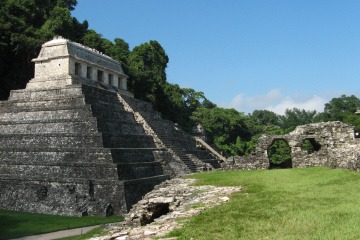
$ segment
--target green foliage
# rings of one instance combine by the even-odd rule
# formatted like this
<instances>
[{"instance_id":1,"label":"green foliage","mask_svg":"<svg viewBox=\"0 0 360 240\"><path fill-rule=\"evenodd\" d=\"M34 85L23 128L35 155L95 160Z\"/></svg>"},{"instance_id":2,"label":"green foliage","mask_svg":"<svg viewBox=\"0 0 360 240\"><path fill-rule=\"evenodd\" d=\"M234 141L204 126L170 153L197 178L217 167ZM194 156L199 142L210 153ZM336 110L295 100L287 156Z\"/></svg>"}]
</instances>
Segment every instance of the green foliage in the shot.
<instances>
[{"instance_id":1,"label":"green foliage","mask_svg":"<svg viewBox=\"0 0 360 240\"><path fill-rule=\"evenodd\" d=\"M61 35L75 41L81 42L82 35L87 29L88 25L86 21L79 23L75 18L71 17L70 11L73 10L77 2L76 0L45 0L40 2L36 0L10 0L0 2L0 30L1 34L0 39L0 99L6 99L11 89L15 89L24 88L28 80L32 78L34 70L31 59L37 56L40 49L41 44L50 39L55 35Z\"/></svg>"},{"instance_id":2,"label":"green foliage","mask_svg":"<svg viewBox=\"0 0 360 240\"><path fill-rule=\"evenodd\" d=\"M250 115L250 119L254 121L257 125L268 126L279 126L279 122L280 122L279 116L275 113L271 111L267 110L254 110L252 114Z\"/></svg>"},{"instance_id":3,"label":"green foliage","mask_svg":"<svg viewBox=\"0 0 360 240\"><path fill-rule=\"evenodd\" d=\"M91 29L85 33L85 34L83 38L83 43L88 47L96 49L99 51L104 52L103 44L104 45L106 45L107 44L103 42L105 41L102 36L102 35L96 32L95 30Z\"/></svg>"},{"instance_id":4,"label":"green foliage","mask_svg":"<svg viewBox=\"0 0 360 240\"><path fill-rule=\"evenodd\" d=\"M256 110L247 116L233 109L227 109L219 108L213 103L207 99L204 93L190 88L182 88L178 85L167 83L166 70L169 59L164 48L158 42L154 40L141 44L130 50L127 42L120 38L115 38L113 42L105 38L99 33L92 29L88 30L88 24L86 20L81 23L75 18L71 16L71 12L77 4L77 0L1 0L0 7L0 100L8 97L10 90L24 88L33 75L34 69L30 61L38 55L41 44L50 39L56 34L98 50L121 62L124 72L129 76L128 89L134 93L135 97L153 103L155 109L161 112L163 117L179 124L184 130L189 132L199 123L203 125L208 133L208 140L229 155L248 155L255 148L257 140L262 134L282 134L290 132L297 126L314 122L339 120L355 126L355 130L360 130L360 116L354 115L355 110L360 107L360 100L353 95L349 96L343 95L338 98L334 98L326 104L323 114L296 108L286 110L285 115L279 115L267 110Z\"/></svg>"},{"instance_id":5,"label":"green foliage","mask_svg":"<svg viewBox=\"0 0 360 240\"><path fill-rule=\"evenodd\" d=\"M329 120L335 120L342 121L350 114L354 114L357 109L360 108L360 100L356 97L353 95L350 96L342 95L338 98L333 98L330 102L325 104L324 111L324 113L328 115Z\"/></svg>"},{"instance_id":6,"label":"green foliage","mask_svg":"<svg viewBox=\"0 0 360 240\"><path fill-rule=\"evenodd\" d=\"M114 216L106 218L96 217L91 216L83 217L77 217L61 216L41 214L30 213L13 211L4 210L0 210L0 239L18 238L25 236L33 235L61 230L76 228L101 224L123 221L123 217L118 216Z\"/></svg>"},{"instance_id":7,"label":"green foliage","mask_svg":"<svg viewBox=\"0 0 360 240\"><path fill-rule=\"evenodd\" d=\"M169 59L161 45L156 41L152 40L147 43L144 43L136 47L130 52L128 60L129 68L129 74L131 82L130 85L134 93L135 97L140 99L149 101L155 104L157 99L156 98L156 94L162 92L162 88L166 81L166 75L165 70L167 66Z\"/></svg>"},{"instance_id":8,"label":"green foliage","mask_svg":"<svg viewBox=\"0 0 360 240\"><path fill-rule=\"evenodd\" d=\"M275 140L272 144L268 149L268 156L270 160L270 167L273 168L282 168L291 167L291 150L287 142L283 140Z\"/></svg>"},{"instance_id":9,"label":"green foliage","mask_svg":"<svg viewBox=\"0 0 360 240\"><path fill-rule=\"evenodd\" d=\"M356 130L360 130L360 117L354 114L356 110L360 108L360 99L353 95L350 96L342 95L338 98L333 98L330 102L325 104L324 112L316 118L316 122L325 121L341 121L350 125L354 125Z\"/></svg>"},{"instance_id":10,"label":"green foliage","mask_svg":"<svg viewBox=\"0 0 360 240\"><path fill-rule=\"evenodd\" d=\"M231 195L230 201L217 207L207 210L185 222L183 227L172 232L166 237L176 237L176 239L196 239L200 240L225 239L319 239L327 240L338 239L360 239L360 233L358 229L360 222L359 214L360 208L358 201L360 197L360 175L356 172L337 169L313 168L298 169L264 170L250 171L246 170L242 171L209 172L192 175L191 178L197 179L196 185L241 186L243 191Z\"/></svg>"},{"instance_id":11,"label":"green foliage","mask_svg":"<svg viewBox=\"0 0 360 240\"><path fill-rule=\"evenodd\" d=\"M227 109L218 107L210 109L202 107L193 112L191 119L196 123L200 123L205 129L207 133L208 140L216 145L219 149L224 151L228 154L235 154L244 155L244 145L243 141L251 138L250 132L245 122L246 116L239 112L234 109Z\"/></svg>"},{"instance_id":12,"label":"green foliage","mask_svg":"<svg viewBox=\"0 0 360 240\"><path fill-rule=\"evenodd\" d=\"M307 111L303 109L294 108L292 109L286 109L285 114L280 116L279 115L280 122L279 126L287 132L294 130L296 126L307 124L314 122L314 116L315 118L317 112L315 110L313 111Z\"/></svg>"},{"instance_id":13,"label":"green foliage","mask_svg":"<svg viewBox=\"0 0 360 240\"><path fill-rule=\"evenodd\" d=\"M305 151L310 154L315 152L319 150L321 147L321 145L314 140L316 139L305 139L302 145L301 146L301 150L304 151Z\"/></svg>"}]
</instances>

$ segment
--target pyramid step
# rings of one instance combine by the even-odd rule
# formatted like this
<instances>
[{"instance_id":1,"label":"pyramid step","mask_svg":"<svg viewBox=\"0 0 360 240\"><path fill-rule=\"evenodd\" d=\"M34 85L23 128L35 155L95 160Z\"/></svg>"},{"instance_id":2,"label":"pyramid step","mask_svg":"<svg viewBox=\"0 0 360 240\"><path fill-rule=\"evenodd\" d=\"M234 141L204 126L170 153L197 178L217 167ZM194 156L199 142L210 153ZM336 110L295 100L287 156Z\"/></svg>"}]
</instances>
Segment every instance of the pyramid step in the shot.
<instances>
[{"instance_id":1,"label":"pyramid step","mask_svg":"<svg viewBox=\"0 0 360 240\"><path fill-rule=\"evenodd\" d=\"M20 112L13 112L4 113L0 114L0 122L13 121L30 121L46 119L85 119L91 117L92 117L91 109L90 106L84 106L74 109L64 110L36 111L34 108L34 111Z\"/></svg>"},{"instance_id":2,"label":"pyramid step","mask_svg":"<svg viewBox=\"0 0 360 240\"><path fill-rule=\"evenodd\" d=\"M154 151L161 151L161 149L153 148L112 148L111 151L112 156L115 163L128 163L147 162L151 162L155 161L154 155Z\"/></svg>"},{"instance_id":3,"label":"pyramid step","mask_svg":"<svg viewBox=\"0 0 360 240\"><path fill-rule=\"evenodd\" d=\"M82 89L80 85L74 85L64 88L53 89L39 90L26 90L28 89L20 90L12 90L10 93L9 100L34 101L49 100L62 98L64 99L68 98L81 97L83 96Z\"/></svg>"},{"instance_id":4,"label":"pyramid step","mask_svg":"<svg viewBox=\"0 0 360 240\"><path fill-rule=\"evenodd\" d=\"M97 125L100 132L105 133L111 133L119 135L145 135L145 133L143 127L134 122L122 121L116 121L116 119L107 119L99 118L97 122Z\"/></svg>"},{"instance_id":5,"label":"pyramid step","mask_svg":"<svg viewBox=\"0 0 360 240\"><path fill-rule=\"evenodd\" d=\"M43 134L52 133L66 133L70 134L71 133L75 134L76 133L81 134L98 133L97 128L97 121L93 118L88 121L80 122L53 122L43 123L35 122L25 123L27 122L18 123L0 124L0 133L5 134L30 134L45 133Z\"/></svg>"},{"instance_id":6,"label":"pyramid step","mask_svg":"<svg viewBox=\"0 0 360 240\"><path fill-rule=\"evenodd\" d=\"M9 134L0 134L0 146L10 148L16 147L21 148L76 148L87 148L85 147L94 148L99 148L103 146L102 134L84 135L58 134L19 134L15 135Z\"/></svg>"},{"instance_id":7,"label":"pyramid step","mask_svg":"<svg viewBox=\"0 0 360 240\"><path fill-rule=\"evenodd\" d=\"M4 113L16 113L35 112L56 112L62 110L78 110L76 109L83 110L87 110L87 111L91 110L91 106L89 105L82 104L80 105L62 105L60 106L56 105L46 106L28 107L27 106L11 108L9 107L5 107L1 109L1 112Z\"/></svg>"},{"instance_id":8,"label":"pyramid step","mask_svg":"<svg viewBox=\"0 0 360 240\"><path fill-rule=\"evenodd\" d=\"M114 119L118 119L124 121L134 121L134 117L133 114L124 110L119 109L105 108L98 108L92 107L92 110L93 116L100 118Z\"/></svg>"},{"instance_id":9,"label":"pyramid step","mask_svg":"<svg viewBox=\"0 0 360 240\"><path fill-rule=\"evenodd\" d=\"M36 176L45 180L50 177L51 178L67 178L75 176L78 178L93 179L113 179L117 177L117 170L115 164L74 163L66 163L53 165L35 164L30 165L28 164L21 164L17 165L13 164L6 164L0 163L0 179L2 175L16 175L22 178Z\"/></svg>"},{"instance_id":10,"label":"pyramid step","mask_svg":"<svg viewBox=\"0 0 360 240\"><path fill-rule=\"evenodd\" d=\"M166 175L158 175L160 176L155 176L151 177L124 181L125 196L127 208L129 211L133 204L137 203L144 195L152 190L157 185L164 181L168 180L170 176Z\"/></svg>"},{"instance_id":11,"label":"pyramid step","mask_svg":"<svg viewBox=\"0 0 360 240\"><path fill-rule=\"evenodd\" d=\"M163 175L163 170L161 164L158 162L141 162L139 163L118 164L117 163L118 176L120 180L127 180L143 178L155 176L159 175Z\"/></svg>"},{"instance_id":12,"label":"pyramid step","mask_svg":"<svg viewBox=\"0 0 360 240\"><path fill-rule=\"evenodd\" d=\"M125 95L121 95L125 100L134 110L135 107L135 110L153 110L153 105L151 103L147 102L134 98Z\"/></svg>"},{"instance_id":13,"label":"pyramid step","mask_svg":"<svg viewBox=\"0 0 360 240\"><path fill-rule=\"evenodd\" d=\"M79 162L92 163L113 163L113 161L110 149L104 149L78 148L80 149L72 148L55 149L47 148L34 148L30 149L26 148L0 148L0 162L8 164L52 164L75 163Z\"/></svg>"},{"instance_id":14,"label":"pyramid step","mask_svg":"<svg viewBox=\"0 0 360 240\"><path fill-rule=\"evenodd\" d=\"M107 134L103 134L104 143L104 147L109 148L137 148L135 147L142 148L154 148L155 146L152 137L145 135L126 135L120 136Z\"/></svg>"},{"instance_id":15,"label":"pyramid step","mask_svg":"<svg viewBox=\"0 0 360 240\"><path fill-rule=\"evenodd\" d=\"M58 79L52 78L44 78L42 79L34 78L27 83L26 88L27 89L37 89L41 90L48 89L52 89L62 87L69 85L66 78L56 78Z\"/></svg>"},{"instance_id":16,"label":"pyramid step","mask_svg":"<svg viewBox=\"0 0 360 240\"><path fill-rule=\"evenodd\" d=\"M99 109L104 110L108 112L109 111L125 111L124 106L118 103L113 103L105 102L100 99L92 99L94 100L93 102L91 101L86 100L86 103L91 105L93 110L95 110Z\"/></svg>"},{"instance_id":17,"label":"pyramid step","mask_svg":"<svg viewBox=\"0 0 360 240\"><path fill-rule=\"evenodd\" d=\"M62 99L64 98L50 100L32 101L10 101L12 100L4 101L0 101L0 112L5 112L7 107L8 108L12 109L19 108L31 108L48 107L52 107L56 106L59 107L68 106L72 106L85 105L85 101L83 97L73 97L75 98L70 98Z\"/></svg>"}]
</instances>

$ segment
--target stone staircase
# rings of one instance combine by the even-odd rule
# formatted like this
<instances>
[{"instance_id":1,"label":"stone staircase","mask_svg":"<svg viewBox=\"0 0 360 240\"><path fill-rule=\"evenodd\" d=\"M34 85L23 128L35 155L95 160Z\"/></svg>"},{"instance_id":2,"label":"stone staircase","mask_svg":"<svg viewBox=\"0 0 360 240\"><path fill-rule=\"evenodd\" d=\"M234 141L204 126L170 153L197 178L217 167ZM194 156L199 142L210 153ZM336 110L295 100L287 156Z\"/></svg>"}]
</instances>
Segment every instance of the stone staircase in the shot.
<instances>
[{"instance_id":1,"label":"stone staircase","mask_svg":"<svg viewBox=\"0 0 360 240\"><path fill-rule=\"evenodd\" d=\"M124 213L146 193L152 190L155 185L169 178L164 172L161 163L154 158L154 151L163 151L156 147L151 136L146 135L141 125L135 122L133 115L125 110L118 100L115 92L108 91L87 85L69 85L61 84L57 87L42 89L38 87L33 89L30 83L27 89L12 91L9 100L0 103L0 208L36 212L67 215L107 215Z\"/></svg>"},{"instance_id":2,"label":"stone staircase","mask_svg":"<svg viewBox=\"0 0 360 240\"><path fill-rule=\"evenodd\" d=\"M164 145L168 149L172 152L175 158L179 158L186 166L190 172L194 172L206 170L213 168L220 168L219 160L212 155L207 151L197 149L195 139L190 135L181 130L176 124L168 120L161 118L161 114L153 109L152 104L124 95L122 97L130 106L134 111L139 113L144 119Z\"/></svg>"}]
</instances>

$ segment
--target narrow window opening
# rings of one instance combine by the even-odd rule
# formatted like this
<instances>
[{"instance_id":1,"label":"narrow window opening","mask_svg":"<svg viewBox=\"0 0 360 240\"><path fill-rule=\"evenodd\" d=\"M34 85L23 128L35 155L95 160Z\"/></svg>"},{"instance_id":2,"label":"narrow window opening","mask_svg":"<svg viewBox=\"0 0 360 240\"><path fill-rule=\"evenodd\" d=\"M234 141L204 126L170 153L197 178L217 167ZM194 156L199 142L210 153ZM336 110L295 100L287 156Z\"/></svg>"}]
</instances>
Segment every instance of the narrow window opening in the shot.
<instances>
[{"instance_id":1,"label":"narrow window opening","mask_svg":"<svg viewBox=\"0 0 360 240\"><path fill-rule=\"evenodd\" d=\"M87 67L87 72L86 77L89 79L91 79L92 73L92 68L91 67Z\"/></svg>"},{"instance_id":2,"label":"narrow window opening","mask_svg":"<svg viewBox=\"0 0 360 240\"><path fill-rule=\"evenodd\" d=\"M75 75L77 76L81 76L81 64L79 63L75 63Z\"/></svg>"},{"instance_id":3,"label":"narrow window opening","mask_svg":"<svg viewBox=\"0 0 360 240\"><path fill-rule=\"evenodd\" d=\"M97 77L99 82L103 82L103 71L98 70L98 72Z\"/></svg>"},{"instance_id":4,"label":"narrow window opening","mask_svg":"<svg viewBox=\"0 0 360 240\"><path fill-rule=\"evenodd\" d=\"M113 85L113 75L111 74L108 75L109 79L109 84L112 85Z\"/></svg>"},{"instance_id":5,"label":"narrow window opening","mask_svg":"<svg viewBox=\"0 0 360 240\"><path fill-rule=\"evenodd\" d=\"M95 190L94 183L91 179L89 182L89 193L90 197L94 197Z\"/></svg>"}]
</instances>

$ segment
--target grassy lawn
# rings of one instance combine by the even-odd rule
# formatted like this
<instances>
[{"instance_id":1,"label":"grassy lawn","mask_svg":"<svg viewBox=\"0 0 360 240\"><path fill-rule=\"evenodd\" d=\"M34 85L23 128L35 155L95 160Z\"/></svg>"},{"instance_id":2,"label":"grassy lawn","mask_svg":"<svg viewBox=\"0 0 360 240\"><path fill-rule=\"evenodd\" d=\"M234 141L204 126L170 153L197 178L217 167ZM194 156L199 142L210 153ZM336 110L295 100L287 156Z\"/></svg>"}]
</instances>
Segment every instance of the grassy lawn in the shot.
<instances>
[{"instance_id":1,"label":"grassy lawn","mask_svg":"<svg viewBox=\"0 0 360 240\"><path fill-rule=\"evenodd\" d=\"M25 236L33 235L61 230L81 227L122 221L123 217L118 216L114 216L106 218L96 217L91 216L83 217L74 217L58 216L42 214L38 214L19 212L3 210L0 210L0 239L4 239L17 238Z\"/></svg>"},{"instance_id":2,"label":"grassy lawn","mask_svg":"<svg viewBox=\"0 0 360 240\"><path fill-rule=\"evenodd\" d=\"M190 177L198 179L197 185L238 186L244 186L244 191L234 194L229 202L220 206L206 211L187 222L183 228L172 232L169 236L177 237L181 239L264 239L360 239L360 173L337 169L315 168L308 168L304 169L288 169L249 171L211 172L196 174Z\"/></svg>"}]
</instances>

